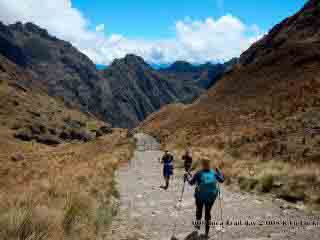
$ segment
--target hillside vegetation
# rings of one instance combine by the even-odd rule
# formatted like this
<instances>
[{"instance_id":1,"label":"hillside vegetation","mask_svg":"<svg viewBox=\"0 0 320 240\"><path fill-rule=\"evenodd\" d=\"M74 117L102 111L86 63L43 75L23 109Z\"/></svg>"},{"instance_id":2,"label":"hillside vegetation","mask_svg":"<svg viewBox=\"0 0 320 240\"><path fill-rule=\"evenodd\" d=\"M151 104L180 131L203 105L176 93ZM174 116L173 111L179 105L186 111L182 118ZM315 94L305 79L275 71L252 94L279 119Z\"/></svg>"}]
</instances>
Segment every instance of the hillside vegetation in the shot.
<instances>
[{"instance_id":1,"label":"hillside vegetation","mask_svg":"<svg viewBox=\"0 0 320 240\"><path fill-rule=\"evenodd\" d=\"M220 81L192 105L173 105L164 107L157 113L152 115L137 128L142 130L158 137L167 148L179 150L191 147L197 157L206 156L216 161L215 164L223 166L230 180L238 182L244 190L257 190L263 192L272 192L281 197L293 202L305 201L315 205L320 203L319 187L320 183L319 173L320 169L320 93L320 33L319 28L320 10L318 1L312 0L307 3L301 11L277 25L268 34L242 54L238 64L225 74Z\"/></svg>"},{"instance_id":2,"label":"hillside vegetation","mask_svg":"<svg viewBox=\"0 0 320 240\"><path fill-rule=\"evenodd\" d=\"M93 140L98 137L112 132L110 125L95 118L87 113L83 113L77 110L66 106L61 99L48 96L42 89L35 84L31 87L27 86L32 80L31 75L6 59L0 56L0 121L1 125L12 129L16 138L25 141L35 141L51 145L56 145L63 142L76 141L80 141L87 142Z\"/></svg>"},{"instance_id":3,"label":"hillside vegetation","mask_svg":"<svg viewBox=\"0 0 320 240\"><path fill-rule=\"evenodd\" d=\"M87 143L75 143L61 144L57 147L47 146L39 143L19 142L12 136L12 131L5 128L0 127L0 210L0 239L22 240L33 239L95 239L107 232L107 228L117 210L114 199L119 197L114 177L114 172L119 163L126 161L131 158L134 145L126 137L126 132L122 130L116 130L111 134Z\"/></svg>"},{"instance_id":4,"label":"hillside vegetation","mask_svg":"<svg viewBox=\"0 0 320 240\"><path fill-rule=\"evenodd\" d=\"M131 158L134 148L134 142L127 138L127 131L122 129L111 129L110 125L95 118L88 113L84 113L65 105L61 99L48 96L42 88L36 84L32 84L33 78L29 71L22 69L6 58L0 55L0 239L12 240L79 239L95 239L107 232L107 228L117 209L114 198L119 197L114 178L114 172L120 163L127 161Z\"/></svg>"}]
</instances>

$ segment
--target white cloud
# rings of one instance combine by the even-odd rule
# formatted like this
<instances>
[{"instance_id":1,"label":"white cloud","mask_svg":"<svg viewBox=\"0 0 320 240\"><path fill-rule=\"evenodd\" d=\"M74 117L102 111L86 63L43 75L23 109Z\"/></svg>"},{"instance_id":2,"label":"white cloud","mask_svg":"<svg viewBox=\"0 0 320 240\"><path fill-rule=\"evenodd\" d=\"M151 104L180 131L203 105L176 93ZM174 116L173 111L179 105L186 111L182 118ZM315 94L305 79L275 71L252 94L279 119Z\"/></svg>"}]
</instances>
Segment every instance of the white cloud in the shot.
<instances>
[{"instance_id":1,"label":"white cloud","mask_svg":"<svg viewBox=\"0 0 320 240\"><path fill-rule=\"evenodd\" d=\"M104 32L105 28L105 25L104 24L100 24L95 27L97 28L95 28L97 32Z\"/></svg>"},{"instance_id":2,"label":"white cloud","mask_svg":"<svg viewBox=\"0 0 320 240\"><path fill-rule=\"evenodd\" d=\"M175 28L176 34L174 38L170 39L161 39L154 41L149 41L141 39L131 39L115 33L107 35L103 34L105 27L103 24L97 25L91 30L90 22L83 15L80 11L72 6L71 0L0 0L0 20L8 24L18 21L26 22L31 21L47 29L52 34L65 40L69 41L81 51L86 54L94 61L101 64L108 64L115 58L120 58L129 53L137 54L150 62L159 63L163 63L172 62L176 60L185 60L198 63L209 61L223 61L239 55L263 34L256 25L249 26L245 24L237 18L231 15L227 15L218 19L208 18L204 20L193 20L189 18L176 22Z\"/></svg>"}]
</instances>

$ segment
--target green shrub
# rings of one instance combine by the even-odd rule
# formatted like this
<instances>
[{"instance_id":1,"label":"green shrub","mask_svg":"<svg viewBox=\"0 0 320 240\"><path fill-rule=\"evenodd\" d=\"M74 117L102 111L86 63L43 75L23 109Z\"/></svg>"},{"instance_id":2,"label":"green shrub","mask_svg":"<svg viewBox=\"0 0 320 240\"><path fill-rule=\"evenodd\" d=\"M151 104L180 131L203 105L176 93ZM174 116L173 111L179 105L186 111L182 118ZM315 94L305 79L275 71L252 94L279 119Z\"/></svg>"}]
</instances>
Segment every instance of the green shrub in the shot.
<instances>
[{"instance_id":1,"label":"green shrub","mask_svg":"<svg viewBox=\"0 0 320 240\"><path fill-rule=\"evenodd\" d=\"M275 178L271 175L265 175L259 180L260 184L260 188L259 190L264 193L267 193L271 191L273 187L274 179Z\"/></svg>"},{"instance_id":2,"label":"green shrub","mask_svg":"<svg viewBox=\"0 0 320 240\"><path fill-rule=\"evenodd\" d=\"M14 135L15 138L25 141L30 141L35 138L34 137L30 129L26 128L21 128L23 129L19 129Z\"/></svg>"},{"instance_id":3,"label":"green shrub","mask_svg":"<svg viewBox=\"0 0 320 240\"><path fill-rule=\"evenodd\" d=\"M258 180L251 178L240 177L238 182L239 184L240 189L243 191L250 191L254 189L255 189L256 185L258 184Z\"/></svg>"}]
</instances>

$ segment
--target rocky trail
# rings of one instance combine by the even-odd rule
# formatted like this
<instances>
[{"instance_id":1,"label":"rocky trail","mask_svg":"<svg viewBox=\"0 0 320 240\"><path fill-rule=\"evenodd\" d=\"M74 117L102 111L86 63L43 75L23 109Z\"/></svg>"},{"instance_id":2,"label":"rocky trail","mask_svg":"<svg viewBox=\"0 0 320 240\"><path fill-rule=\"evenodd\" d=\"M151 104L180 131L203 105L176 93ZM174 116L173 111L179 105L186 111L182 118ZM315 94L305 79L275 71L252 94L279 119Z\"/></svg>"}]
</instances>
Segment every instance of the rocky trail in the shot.
<instances>
[{"instance_id":1,"label":"rocky trail","mask_svg":"<svg viewBox=\"0 0 320 240\"><path fill-rule=\"evenodd\" d=\"M176 221L176 239L201 239L189 236L194 229L192 223L195 213L193 194L194 189L190 186L186 186L182 204L179 212L177 204L181 191L183 182L182 178L183 174L182 170L175 169L174 177L169 188L166 192L158 187L163 183L162 177L161 166L158 159L162 154L155 139L142 133L135 135L137 142L137 149L131 163L118 169L117 177L119 182L120 198L120 206L119 213L114 219L110 229L111 233L111 239L168 240L172 237ZM286 203L279 199L274 199L270 196L257 196L252 194L233 191L222 185L222 201L217 200L212 210L212 227L210 233L210 239L227 240L231 239L244 240L265 240L269 239L278 240L310 240L320 239L320 217L306 214L303 209L286 207ZM215 222L219 223L221 216L220 205L222 209L222 217L224 225L223 229L219 226L214 226ZM274 221L271 225L268 221ZM203 225L201 232L205 230ZM225 224L229 221L229 225Z\"/></svg>"}]
</instances>

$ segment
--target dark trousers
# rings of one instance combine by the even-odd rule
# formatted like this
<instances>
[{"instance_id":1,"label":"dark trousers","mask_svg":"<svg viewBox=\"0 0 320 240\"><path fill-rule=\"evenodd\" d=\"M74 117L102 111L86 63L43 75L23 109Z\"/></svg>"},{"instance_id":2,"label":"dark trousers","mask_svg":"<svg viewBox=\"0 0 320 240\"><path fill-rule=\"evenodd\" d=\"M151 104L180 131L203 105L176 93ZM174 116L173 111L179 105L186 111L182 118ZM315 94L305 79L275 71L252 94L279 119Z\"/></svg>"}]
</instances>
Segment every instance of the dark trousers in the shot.
<instances>
[{"instance_id":1,"label":"dark trousers","mask_svg":"<svg viewBox=\"0 0 320 240\"><path fill-rule=\"evenodd\" d=\"M199 229L200 229L200 224L202 217L203 208L205 208L205 230L206 234L208 234L210 229L211 214L211 210L215 201L213 200L214 201L205 202L198 199L196 199L196 219L198 224L195 227Z\"/></svg>"},{"instance_id":2,"label":"dark trousers","mask_svg":"<svg viewBox=\"0 0 320 240\"><path fill-rule=\"evenodd\" d=\"M189 173L189 171L190 171L192 166L192 162L185 161L184 163L184 167L186 172Z\"/></svg>"}]
</instances>

